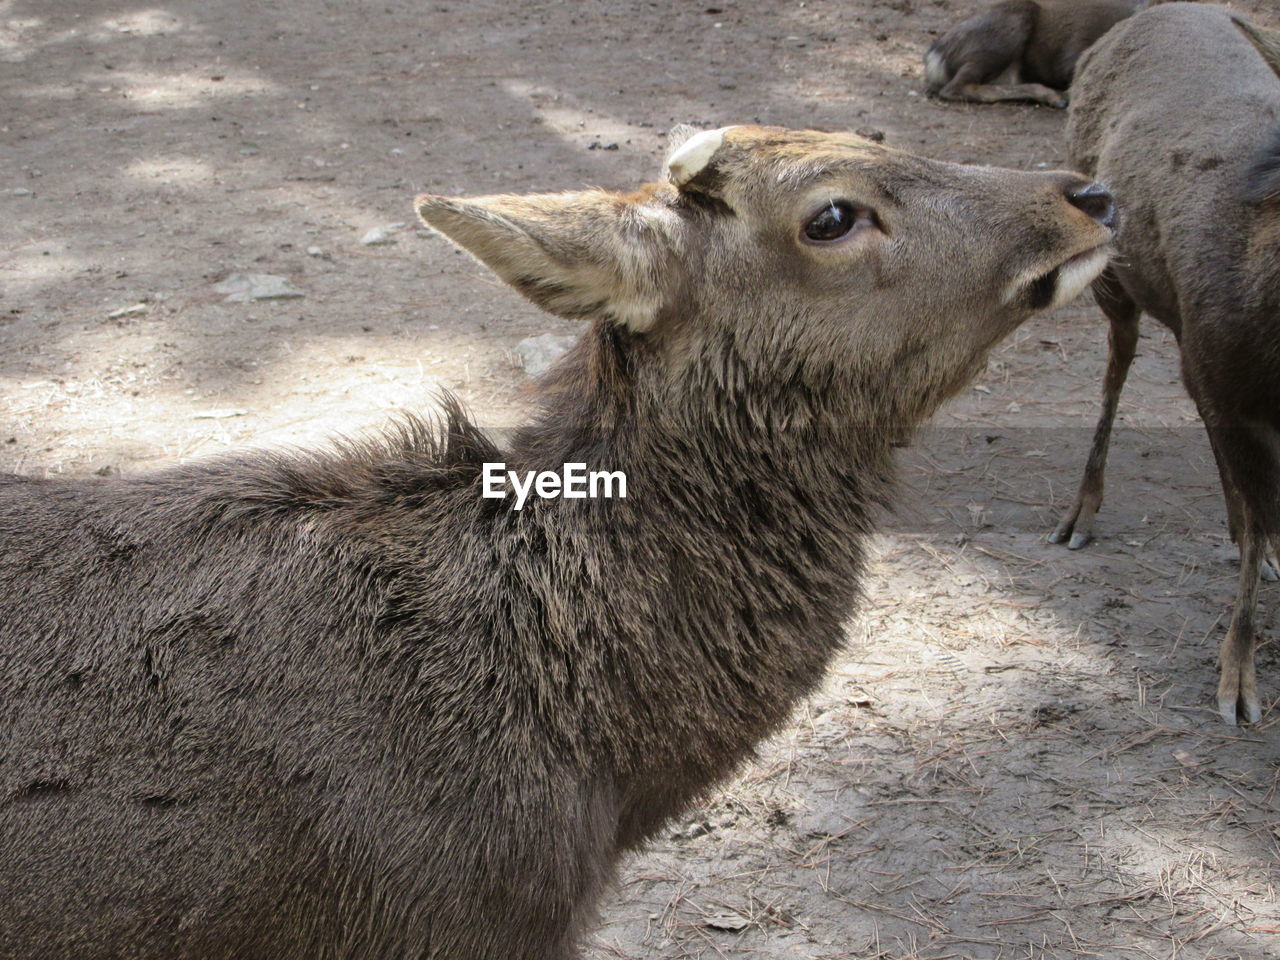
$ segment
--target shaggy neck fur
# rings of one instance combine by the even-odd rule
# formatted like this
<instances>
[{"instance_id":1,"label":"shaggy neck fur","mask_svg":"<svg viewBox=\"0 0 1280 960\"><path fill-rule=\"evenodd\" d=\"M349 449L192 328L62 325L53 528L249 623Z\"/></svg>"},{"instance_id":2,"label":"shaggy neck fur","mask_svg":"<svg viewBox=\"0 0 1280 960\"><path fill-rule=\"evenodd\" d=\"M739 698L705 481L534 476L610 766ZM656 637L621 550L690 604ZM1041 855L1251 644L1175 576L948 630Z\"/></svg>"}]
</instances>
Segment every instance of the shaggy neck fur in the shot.
<instances>
[{"instance_id":1,"label":"shaggy neck fur","mask_svg":"<svg viewBox=\"0 0 1280 960\"><path fill-rule=\"evenodd\" d=\"M554 696L577 703L576 712L557 710L542 719L573 724L561 734L590 763L604 762L627 785L620 797L623 845L635 843L690 799L724 776L758 741L784 723L798 699L818 685L853 609L872 513L885 502L890 476L888 435L868 424L852 427L839 390L809 394L797 405L794 383L770 391L728 341L708 350L674 379L665 364L643 362L651 345L603 323L588 334L551 383L544 414L517 435L507 465L513 469L558 469L563 462L586 462L589 469L624 470L629 480L626 500L527 502L523 512L504 515L499 522L525 529L528 544L526 588L538 595L547 633L580 657L557 671L531 673L560 684ZM787 406L771 403L771 391L790 398Z\"/></svg>"}]
</instances>

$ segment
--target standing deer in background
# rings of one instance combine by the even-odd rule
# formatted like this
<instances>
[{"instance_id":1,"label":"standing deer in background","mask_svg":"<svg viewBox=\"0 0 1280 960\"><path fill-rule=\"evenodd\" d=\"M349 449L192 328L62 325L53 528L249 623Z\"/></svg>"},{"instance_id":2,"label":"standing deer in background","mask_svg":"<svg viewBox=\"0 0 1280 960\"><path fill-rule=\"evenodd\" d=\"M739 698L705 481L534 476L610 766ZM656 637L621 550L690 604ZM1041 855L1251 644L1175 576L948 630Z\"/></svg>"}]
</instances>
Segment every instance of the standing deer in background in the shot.
<instances>
[{"instance_id":1,"label":"standing deer in background","mask_svg":"<svg viewBox=\"0 0 1280 960\"><path fill-rule=\"evenodd\" d=\"M1255 677L1253 616L1261 559L1280 545L1280 34L1263 31L1217 6L1176 3L1156 7L1117 27L1082 60L1068 128L1072 161L1113 188L1126 213L1117 259L1093 284L1095 297L1110 322L1110 346L1102 409L1078 497L1049 539L1076 549L1091 540L1094 517L1102 501L1104 467L1116 406L1137 345L1139 312L1147 311L1178 337L1184 382L1204 422L1219 469L1231 533L1241 550L1240 578L1231 623L1221 649L1217 707L1226 722L1259 721L1262 711ZM1189 96L1185 78L1196 77L1194 96Z\"/></svg>"},{"instance_id":2,"label":"standing deer in background","mask_svg":"<svg viewBox=\"0 0 1280 960\"><path fill-rule=\"evenodd\" d=\"M952 27L945 35L933 43L925 55L926 92L945 100L989 103L1004 101L1033 101L1051 107L1065 108L1076 63L1081 54L1111 27L1146 6L1149 0L1004 0Z\"/></svg>"},{"instance_id":3,"label":"standing deer in background","mask_svg":"<svg viewBox=\"0 0 1280 960\"><path fill-rule=\"evenodd\" d=\"M243 454L129 479L0 481L0 958L567 960L621 858L735 769L822 679L857 600L866 536L892 489L891 439L916 424L980 371L989 350L1032 313L1075 297L1105 265L1112 233L1110 196L1074 173L1032 174L927 161L850 136L743 126L700 133L676 145L665 181L628 193L416 199L420 216L546 310L591 324L547 382L544 410L514 437L505 458L454 408L437 434L411 421L385 438L321 454ZM522 507L481 494L486 463L501 459L522 472L580 463L626 474L626 498L530 499Z\"/></svg>"}]
</instances>

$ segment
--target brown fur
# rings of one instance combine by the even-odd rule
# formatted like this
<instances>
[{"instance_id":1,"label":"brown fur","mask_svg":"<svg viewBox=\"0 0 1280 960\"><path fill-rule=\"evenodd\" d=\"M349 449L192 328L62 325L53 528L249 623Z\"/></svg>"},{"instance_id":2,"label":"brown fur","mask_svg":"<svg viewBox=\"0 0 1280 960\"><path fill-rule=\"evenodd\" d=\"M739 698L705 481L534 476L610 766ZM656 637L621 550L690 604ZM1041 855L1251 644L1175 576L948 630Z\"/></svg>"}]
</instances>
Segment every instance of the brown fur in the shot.
<instances>
[{"instance_id":1,"label":"brown fur","mask_svg":"<svg viewBox=\"0 0 1280 960\"><path fill-rule=\"evenodd\" d=\"M929 48L926 57L926 91L942 99L986 103L1026 99L1053 107L1065 107L1076 63L1081 54L1112 26L1147 5L1148 0L1004 0L955 25Z\"/></svg>"},{"instance_id":2,"label":"brown fur","mask_svg":"<svg viewBox=\"0 0 1280 960\"><path fill-rule=\"evenodd\" d=\"M422 215L540 303L592 324L547 385L544 408L501 456L452 405L438 431L409 420L383 439L318 454L246 454L129 479L0 480L0 958L315 960L319 958L568 959L619 859L734 769L821 679L855 604L867 530L891 491L890 437L927 415L1043 297L1046 283L1066 298L1089 280L1063 260L1105 246L1111 235L1080 208L1080 178L938 164L841 136L734 127L695 187L660 186L626 197L598 191L531 198L418 199ZM565 461L627 472L627 499L509 501L480 497L481 464L502 458L514 469L558 469ZM819 249L799 239L813 206L839 196L874 205L886 228Z\"/></svg>"},{"instance_id":3,"label":"brown fur","mask_svg":"<svg viewBox=\"0 0 1280 960\"><path fill-rule=\"evenodd\" d=\"M1280 39L1241 22L1221 6L1177 3L1156 7L1116 27L1081 60L1069 130L1072 160L1113 187L1126 214L1120 237L1121 257L1093 285L1098 300L1111 323L1111 345L1102 412L1079 495L1051 538L1075 548L1087 544L1102 495L1103 472L1114 411L1136 346L1138 315L1144 310L1175 332L1180 344L1184 381L1206 425L1220 468L1232 535L1241 544L1242 570L1231 624L1222 648L1218 707L1226 721L1260 719L1261 707L1254 674L1252 617L1261 555L1280 538L1280 207L1273 201L1280 150ZM1195 96L1188 96L1186 77L1196 77Z\"/></svg>"}]
</instances>

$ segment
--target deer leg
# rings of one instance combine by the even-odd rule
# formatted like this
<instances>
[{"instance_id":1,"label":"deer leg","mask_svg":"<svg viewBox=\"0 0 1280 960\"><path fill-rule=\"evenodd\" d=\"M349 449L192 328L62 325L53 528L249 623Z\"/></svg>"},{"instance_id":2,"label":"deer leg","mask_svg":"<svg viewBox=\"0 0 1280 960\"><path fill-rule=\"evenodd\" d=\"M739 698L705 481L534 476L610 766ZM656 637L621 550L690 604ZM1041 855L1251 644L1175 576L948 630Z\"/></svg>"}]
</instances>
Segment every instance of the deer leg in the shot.
<instances>
[{"instance_id":1,"label":"deer leg","mask_svg":"<svg viewBox=\"0 0 1280 960\"><path fill-rule=\"evenodd\" d=\"M1222 496L1226 501L1226 530L1231 536L1231 542L1240 548L1240 525L1244 507L1240 492L1225 465L1214 434L1210 431L1208 438L1213 449L1213 460L1217 460L1217 471L1222 481ZM1263 543L1261 560L1258 569L1263 580L1274 582L1280 578L1275 571L1280 570L1280 562L1276 561L1277 554L1276 550L1277 544L1269 539Z\"/></svg>"},{"instance_id":2,"label":"deer leg","mask_svg":"<svg viewBox=\"0 0 1280 960\"><path fill-rule=\"evenodd\" d=\"M1108 267L1093 284L1094 296L1110 323L1108 336L1109 346L1108 361L1103 390L1103 402L1085 469L1074 504L1064 515L1048 540L1052 543L1067 542L1068 549L1079 549L1092 540L1093 520L1102 502L1104 473L1112 428L1120 396L1136 350L1139 312L1136 304L1124 291L1118 279Z\"/></svg>"},{"instance_id":3,"label":"deer leg","mask_svg":"<svg viewBox=\"0 0 1280 960\"><path fill-rule=\"evenodd\" d=\"M1217 691L1217 705L1224 722L1259 722L1262 713L1254 662L1255 639L1254 622L1260 566L1267 551L1280 537L1280 513L1277 509L1276 493L1280 480L1280 435L1266 422L1241 423L1236 416L1216 410L1211 401L1214 394L1188 376L1187 381L1193 392L1213 445L1228 503L1236 500L1235 512L1240 552L1240 572L1231 622L1219 652L1220 679ZM1200 403L1203 394L1210 403Z\"/></svg>"},{"instance_id":4,"label":"deer leg","mask_svg":"<svg viewBox=\"0 0 1280 960\"><path fill-rule=\"evenodd\" d=\"M1064 108L1070 103L1068 94L1037 83L982 83L977 68L967 64L960 68L952 79L938 91L937 96L942 100L987 103L1010 101L1033 101L1049 107Z\"/></svg>"},{"instance_id":5,"label":"deer leg","mask_svg":"<svg viewBox=\"0 0 1280 960\"><path fill-rule=\"evenodd\" d=\"M1007 85L985 84L972 84L963 88L964 99L982 103L992 103L1006 101L1032 101L1048 107L1063 109L1069 105L1069 93L1065 91L1058 91L1044 85L1035 83L1020 83Z\"/></svg>"},{"instance_id":6,"label":"deer leg","mask_svg":"<svg viewBox=\"0 0 1280 960\"><path fill-rule=\"evenodd\" d=\"M1241 536L1243 511L1243 500L1226 466L1215 431L1208 431L1211 445L1219 471L1228 517L1228 529L1231 540L1243 552ZM1277 574L1277 545L1268 539L1263 545L1259 563L1260 577L1263 581L1274 582L1280 578Z\"/></svg>"},{"instance_id":7,"label":"deer leg","mask_svg":"<svg viewBox=\"0 0 1280 960\"><path fill-rule=\"evenodd\" d=\"M1240 717L1253 724L1261 720L1261 708L1257 686L1254 659L1255 635L1253 625L1261 556L1265 539L1251 511L1246 504L1243 509L1241 536L1241 566L1237 593L1230 626L1219 652L1220 679L1217 690L1217 703L1220 714L1225 722L1235 725Z\"/></svg>"}]
</instances>

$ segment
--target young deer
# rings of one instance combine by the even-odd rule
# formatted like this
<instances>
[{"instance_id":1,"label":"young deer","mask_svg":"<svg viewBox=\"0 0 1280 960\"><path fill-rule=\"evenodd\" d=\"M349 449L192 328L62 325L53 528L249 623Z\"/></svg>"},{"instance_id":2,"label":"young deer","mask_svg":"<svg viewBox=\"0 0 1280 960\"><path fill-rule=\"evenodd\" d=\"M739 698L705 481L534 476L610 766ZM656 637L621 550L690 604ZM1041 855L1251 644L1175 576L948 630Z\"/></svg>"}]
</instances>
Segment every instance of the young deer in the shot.
<instances>
[{"instance_id":1,"label":"young deer","mask_svg":"<svg viewBox=\"0 0 1280 960\"><path fill-rule=\"evenodd\" d=\"M1241 549L1241 571L1231 624L1221 648L1217 706L1225 721L1260 720L1261 710L1254 669L1252 620L1261 559L1280 544L1280 359L1274 347L1280 318L1280 34L1263 31L1212 5L1177 3L1154 8L1117 27L1082 60L1068 129L1073 162L1113 187L1127 214L1119 240L1120 256L1093 284L1095 297L1110 322L1110 346L1102 410L1077 498L1049 539L1076 549L1089 542L1102 496L1105 461L1118 400L1136 347L1140 312L1145 311L1171 329L1179 340L1184 382L1203 419L1221 475L1231 534ZM1197 76L1195 97L1186 96L1187 76Z\"/></svg>"},{"instance_id":2,"label":"young deer","mask_svg":"<svg viewBox=\"0 0 1280 960\"><path fill-rule=\"evenodd\" d=\"M945 100L986 103L1029 100L1051 107L1065 107L1076 63L1081 54L1113 25L1146 6L1149 0L1004 0L952 27L945 35L931 45L925 56L926 92Z\"/></svg>"},{"instance_id":3,"label":"young deer","mask_svg":"<svg viewBox=\"0 0 1280 960\"><path fill-rule=\"evenodd\" d=\"M314 454L251 453L127 479L0 481L0 958L432 958L447 960L569 959L620 859L736 768L821 680L855 606L867 532L892 483L890 443L973 377L990 348L1034 311L1073 298L1104 266L1111 237L1111 198L1073 173L1033 174L932 162L845 135L740 126L690 136L670 155L667 180L633 192L416 199L420 216L547 310L591 325L546 384L545 407L501 456L453 406L438 434L410 421L383 439ZM501 459L518 470L556 470L571 462L626 473L626 498L502 500L481 495L484 464Z\"/></svg>"}]
</instances>

